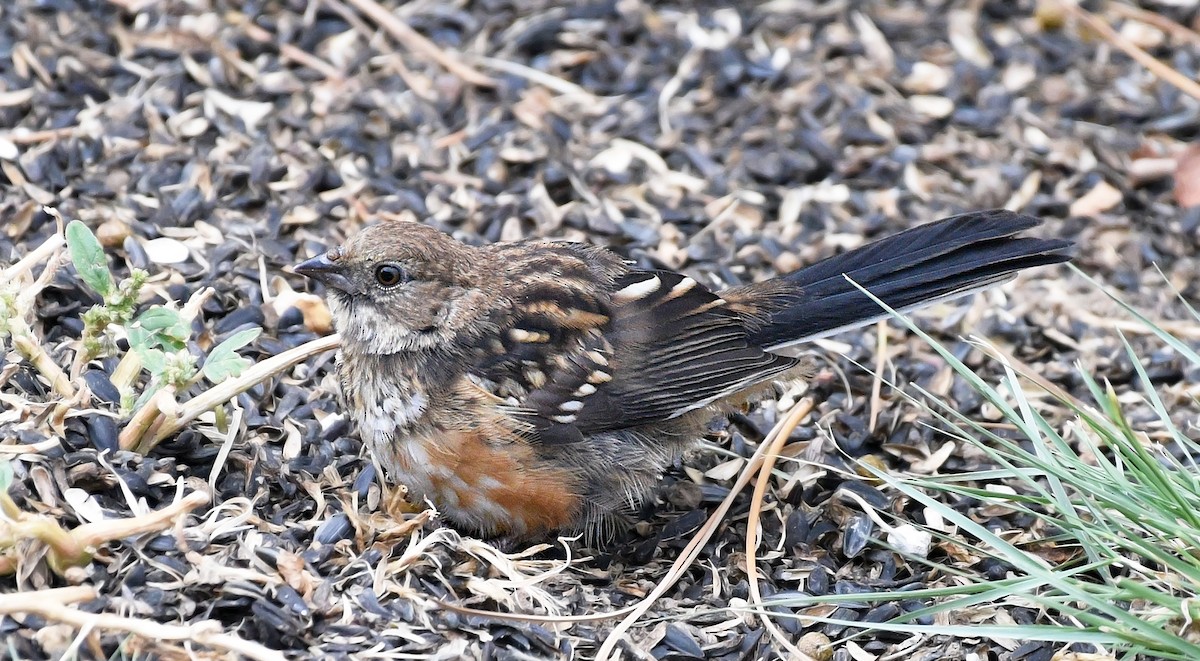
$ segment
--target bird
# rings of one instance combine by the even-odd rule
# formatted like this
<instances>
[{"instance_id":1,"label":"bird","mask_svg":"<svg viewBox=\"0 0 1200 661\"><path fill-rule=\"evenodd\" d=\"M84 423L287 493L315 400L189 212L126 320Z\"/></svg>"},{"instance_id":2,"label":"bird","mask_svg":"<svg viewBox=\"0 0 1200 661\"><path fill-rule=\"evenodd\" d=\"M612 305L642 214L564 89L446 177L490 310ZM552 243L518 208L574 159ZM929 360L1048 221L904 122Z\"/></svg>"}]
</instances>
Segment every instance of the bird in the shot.
<instances>
[{"instance_id":1,"label":"bird","mask_svg":"<svg viewBox=\"0 0 1200 661\"><path fill-rule=\"evenodd\" d=\"M340 343L335 369L343 405L388 485L404 485L409 502L431 504L453 528L483 538L517 542L575 533L601 540L619 530L654 492L663 474L713 421L770 394L779 382L811 375L811 361L796 355L797 345L885 318L890 314L858 288L862 287L899 312L976 292L1008 280L1023 269L1069 261L1074 243L1067 240L1016 236L1040 224L1038 218L1002 210L967 212L909 229L771 279L716 291L678 271L637 268L607 248L562 240L529 239L473 247L421 222L385 221L366 226L343 244L293 266L296 272L322 283Z\"/></svg>"}]
</instances>

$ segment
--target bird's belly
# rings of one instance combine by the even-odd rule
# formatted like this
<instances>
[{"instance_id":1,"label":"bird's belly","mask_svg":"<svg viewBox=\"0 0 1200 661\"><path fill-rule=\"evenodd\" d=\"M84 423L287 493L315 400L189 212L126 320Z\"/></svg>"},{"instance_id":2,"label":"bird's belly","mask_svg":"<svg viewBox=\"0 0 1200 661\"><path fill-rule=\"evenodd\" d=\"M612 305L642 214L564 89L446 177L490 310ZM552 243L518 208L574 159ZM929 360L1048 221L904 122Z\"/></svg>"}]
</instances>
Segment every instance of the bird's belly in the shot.
<instances>
[{"instance_id":1,"label":"bird's belly","mask_svg":"<svg viewBox=\"0 0 1200 661\"><path fill-rule=\"evenodd\" d=\"M389 483L405 485L410 502L418 504L428 501L453 525L484 536L525 536L573 527L580 506L577 479L572 471L535 456L528 444L519 440L486 438L478 431L430 429L385 435L371 435L368 444Z\"/></svg>"}]
</instances>

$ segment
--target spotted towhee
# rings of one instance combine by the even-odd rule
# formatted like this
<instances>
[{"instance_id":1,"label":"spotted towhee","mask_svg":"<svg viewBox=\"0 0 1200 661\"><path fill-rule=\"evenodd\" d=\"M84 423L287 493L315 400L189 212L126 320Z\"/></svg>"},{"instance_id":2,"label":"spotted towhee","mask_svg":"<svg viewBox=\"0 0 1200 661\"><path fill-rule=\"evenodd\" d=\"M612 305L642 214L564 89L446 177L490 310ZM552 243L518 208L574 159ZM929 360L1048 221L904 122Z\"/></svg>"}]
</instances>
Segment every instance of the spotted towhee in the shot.
<instances>
[{"instance_id":1,"label":"spotted towhee","mask_svg":"<svg viewBox=\"0 0 1200 661\"><path fill-rule=\"evenodd\" d=\"M338 371L343 398L365 442L389 481L405 485L413 502L430 501L456 526L478 534L519 540L558 531L602 532L651 493L664 469L719 415L761 395L773 380L796 375L805 363L778 352L786 347L886 317L882 309L847 280L852 279L898 311L994 286L1021 269L1069 260L1070 241L1014 237L1040 221L1004 210L963 214L903 232L765 282L714 292L679 272L635 269L607 249L562 241L526 241L471 247L425 225L394 222L371 225L342 246L297 265L294 270L326 284L333 320L342 337Z\"/></svg>"}]
</instances>

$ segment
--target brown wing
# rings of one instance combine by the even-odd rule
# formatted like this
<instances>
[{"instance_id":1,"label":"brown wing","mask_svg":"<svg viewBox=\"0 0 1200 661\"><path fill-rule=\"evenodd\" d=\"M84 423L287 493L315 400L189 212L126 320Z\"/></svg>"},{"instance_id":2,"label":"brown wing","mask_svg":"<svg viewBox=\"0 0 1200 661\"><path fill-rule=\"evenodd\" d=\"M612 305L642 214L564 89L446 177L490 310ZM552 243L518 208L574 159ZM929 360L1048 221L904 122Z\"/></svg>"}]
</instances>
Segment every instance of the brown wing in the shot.
<instances>
[{"instance_id":1,"label":"brown wing","mask_svg":"<svg viewBox=\"0 0 1200 661\"><path fill-rule=\"evenodd\" d=\"M722 299L686 276L666 271L619 271L615 273L585 266L595 252L565 244L554 244L561 259L550 259L542 252L539 268L522 268L512 314L499 323L495 352L475 368L474 375L501 397L509 398L528 417L541 443L577 442L589 434L661 422L703 407L795 366L797 360L767 353L751 343L744 319Z\"/></svg>"},{"instance_id":2,"label":"brown wing","mask_svg":"<svg viewBox=\"0 0 1200 661\"><path fill-rule=\"evenodd\" d=\"M614 357L611 365L612 379L604 390L604 406L594 406L579 416L577 424L587 432L634 426L671 419L701 408L796 366L796 359L767 353L750 341L744 317L729 308L729 303L687 276L667 271L633 271L616 281L612 295L613 315L603 335L613 345Z\"/></svg>"}]
</instances>

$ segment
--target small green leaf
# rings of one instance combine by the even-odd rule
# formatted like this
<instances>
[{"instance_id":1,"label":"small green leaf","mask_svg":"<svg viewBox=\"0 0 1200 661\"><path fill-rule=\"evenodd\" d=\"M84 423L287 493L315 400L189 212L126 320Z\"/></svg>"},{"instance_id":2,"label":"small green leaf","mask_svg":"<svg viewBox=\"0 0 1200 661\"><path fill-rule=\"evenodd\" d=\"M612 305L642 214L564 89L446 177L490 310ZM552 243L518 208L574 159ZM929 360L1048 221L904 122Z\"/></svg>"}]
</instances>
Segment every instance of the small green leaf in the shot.
<instances>
[{"instance_id":1,"label":"small green leaf","mask_svg":"<svg viewBox=\"0 0 1200 661\"><path fill-rule=\"evenodd\" d=\"M142 328L153 333L161 332L181 324L182 320L178 312L169 308L158 306L154 306L147 310L139 316L136 322Z\"/></svg>"},{"instance_id":2,"label":"small green leaf","mask_svg":"<svg viewBox=\"0 0 1200 661\"><path fill-rule=\"evenodd\" d=\"M68 224L66 231L66 238L71 259L80 277L86 284L103 297L107 297L115 288L114 280L109 270L103 248L91 230L80 221L76 220Z\"/></svg>"},{"instance_id":3,"label":"small green leaf","mask_svg":"<svg viewBox=\"0 0 1200 661\"><path fill-rule=\"evenodd\" d=\"M137 326L129 326L126 330L127 334L127 338L132 349L140 353L150 347L150 333L147 331Z\"/></svg>"},{"instance_id":4,"label":"small green leaf","mask_svg":"<svg viewBox=\"0 0 1200 661\"><path fill-rule=\"evenodd\" d=\"M9 460L0 460L0 493L5 493L14 481L14 472Z\"/></svg>"},{"instance_id":5,"label":"small green leaf","mask_svg":"<svg viewBox=\"0 0 1200 661\"><path fill-rule=\"evenodd\" d=\"M214 383L219 383L231 377L235 377L251 365L251 361L236 354L222 357L219 361L206 361L203 370L204 376Z\"/></svg>"},{"instance_id":6,"label":"small green leaf","mask_svg":"<svg viewBox=\"0 0 1200 661\"><path fill-rule=\"evenodd\" d=\"M239 332L228 338L212 349L203 365L202 372L207 379L214 383L219 383L225 379L239 375L250 364L249 360L238 355L236 351L256 339L262 331L258 327Z\"/></svg>"},{"instance_id":7,"label":"small green leaf","mask_svg":"<svg viewBox=\"0 0 1200 661\"><path fill-rule=\"evenodd\" d=\"M157 376L162 374L166 366L166 356L165 352L159 349L146 347L137 351L142 361L143 367L153 375Z\"/></svg>"},{"instance_id":8,"label":"small green leaf","mask_svg":"<svg viewBox=\"0 0 1200 661\"><path fill-rule=\"evenodd\" d=\"M160 306L154 306L149 309L139 316L135 323L136 326L149 332L157 342L176 350L181 349L191 335L191 329L176 310Z\"/></svg>"}]
</instances>

